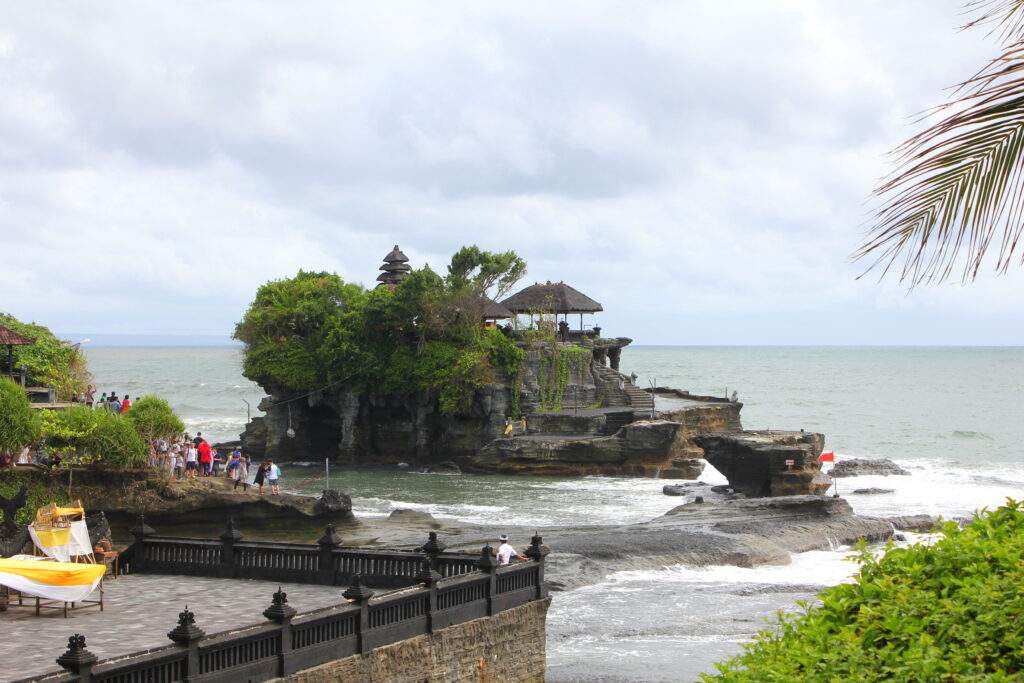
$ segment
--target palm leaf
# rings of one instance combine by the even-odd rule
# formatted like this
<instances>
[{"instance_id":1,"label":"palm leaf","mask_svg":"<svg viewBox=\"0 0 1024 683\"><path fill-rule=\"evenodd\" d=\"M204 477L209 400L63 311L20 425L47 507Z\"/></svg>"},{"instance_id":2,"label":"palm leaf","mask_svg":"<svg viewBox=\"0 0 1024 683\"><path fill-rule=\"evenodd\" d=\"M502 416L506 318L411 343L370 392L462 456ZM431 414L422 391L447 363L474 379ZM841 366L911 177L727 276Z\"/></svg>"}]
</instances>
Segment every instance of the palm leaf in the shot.
<instances>
[{"instance_id":1,"label":"palm leaf","mask_svg":"<svg viewBox=\"0 0 1024 683\"><path fill-rule=\"evenodd\" d=\"M987 6L988 12L971 24L996 23L1004 38L1012 41L998 58L956 89L956 99L934 111L946 116L893 151L896 167L891 176L880 183L873 194L882 201L863 245L854 254L855 260L871 255L877 258L867 271L881 266L883 278L896 263L901 262L899 279L913 285L944 281L957 272L964 283L975 278L990 248L997 248L996 272L1005 272L1016 254L1024 224L1024 11L1024 0L998 0L972 4L968 7Z\"/></svg>"}]
</instances>

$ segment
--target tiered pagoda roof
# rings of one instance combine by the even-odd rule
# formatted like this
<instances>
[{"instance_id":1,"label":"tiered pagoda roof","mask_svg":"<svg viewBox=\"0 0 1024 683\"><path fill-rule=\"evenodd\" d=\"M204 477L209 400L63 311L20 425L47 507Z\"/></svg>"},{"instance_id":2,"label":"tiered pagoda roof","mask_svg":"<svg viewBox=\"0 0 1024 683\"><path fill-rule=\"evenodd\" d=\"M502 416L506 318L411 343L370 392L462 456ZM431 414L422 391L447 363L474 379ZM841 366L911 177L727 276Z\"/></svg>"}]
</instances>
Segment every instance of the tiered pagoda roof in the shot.
<instances>
[{"instance_id":1,"label":"tiered pagoda roof","mask_svg":"<svg viewBox=\"0 0 1024 683\"><path fill-rule=\"evenodd\" d=\"M378 287L383 286L393 286L399 283L412 268L407 264L409 260L396 244L390 253L384 257L384 264L379 269L383 272L377 277Z\"/></svg>"}]
</instances>

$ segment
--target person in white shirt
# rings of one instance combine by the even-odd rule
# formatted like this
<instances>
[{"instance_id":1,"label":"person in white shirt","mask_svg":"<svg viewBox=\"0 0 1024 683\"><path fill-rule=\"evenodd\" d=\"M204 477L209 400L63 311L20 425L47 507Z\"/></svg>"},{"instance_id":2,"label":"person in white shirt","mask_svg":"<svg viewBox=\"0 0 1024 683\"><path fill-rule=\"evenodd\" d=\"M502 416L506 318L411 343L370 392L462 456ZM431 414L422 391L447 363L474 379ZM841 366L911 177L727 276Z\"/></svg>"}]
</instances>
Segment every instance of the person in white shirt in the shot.
<instances>
[{"instance_id":1,"label":"person in white shirt","mask_svg":"<svg viewBox=\"0 0 1024 683\"><path fill-rule=\"evenodd\" d=\"M278 485L278 480L280 476L280 469L272 460L268 460L267 465L268 465L267 472L267 480L272 494L277 494L281 492Z\"/></svg>"},{"instance_id":2,"label":"person in white shirt","mask_svg":"<svg viewBox=\"0 0 1024 683\"><path fill-rule=\"evenodd\" d=\"M501 544L497 551L497 559L500 566L508 565L512 557L516 557L522 560L527 560L528 558L520 554L509 544L507 535L503 533L500 537Z\"/></svg>"}]
</instances>

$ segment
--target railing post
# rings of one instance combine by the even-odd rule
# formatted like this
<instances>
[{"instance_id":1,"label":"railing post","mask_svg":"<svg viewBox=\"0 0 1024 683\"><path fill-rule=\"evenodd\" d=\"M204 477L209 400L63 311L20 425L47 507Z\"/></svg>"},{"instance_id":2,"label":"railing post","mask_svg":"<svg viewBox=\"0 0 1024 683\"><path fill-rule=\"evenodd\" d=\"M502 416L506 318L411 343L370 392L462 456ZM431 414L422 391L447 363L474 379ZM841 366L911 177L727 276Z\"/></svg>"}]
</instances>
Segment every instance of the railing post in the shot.
<instances>
[{"instance_id":1,"label":"railing post","mask_svg":"<svg viewBox=\"0 0 1024 683\"><path fill-rule=\"evenodd\" d=\"M480 558L476 561L474 566L488 574L488 580L486 594L487 615L492 616L494 612L493 609L493 603L496 592L496 569L498 564L492 548L489 544L484 546L481 550Z\"/></svg>"},{"instance_id":2,"label":"railing post","mask_svg":"<svg viewBox=\"0 0 1024 683\"><path fill-rule=\"evenodd\" d=\"M439 572L435 569L431 567L429 559L424 558L423 563L423 567L416 577L417 581L424 584L428 589L427 633L433 633L434 615L437 609L437 581L442 578Z\"/></svg>"},{"instance_id":3,"label":"railing post","mask_svg":"<svg viewBox=\"0 0 1024 683\"><path fill-rule=\"evenodd\" d=\"M146 541L147 537L155 534L155 530L146 523L144 515L140 513L137 522L136 526L129 531L135 539L133 546L132 561L132 572L140 571L144 571L146 567L147 557Z\"/></svg>"},{"instance_id":4,"label":"railing post","mask_svg":"<svg viewBox=\"0 0 1024 683\"><path fill-rule=\"evenodd\" d=\"M352 585L342 593L343 597L357 604L360 608L360 612L359 621L356 634L357 638L357 649L360 654L367 654L368 650L365 646L365 641L369 631L368 606L368 602L374 591L362 585L360 575L357 573L352 576Z\"/></svg>"},{"instance_id":5,"label":"railing post","mask_svg":"<svg viewBox=\"0 0 1024 683\"><path fill-rule=\"evenodd\" d=\"M288 676L296 670L290 666L289 657L292 649L291 621L297 611L287 603L287 594L279 587L278 591L274 593L271 605L263 611L263 615L268 619L277 623L280 627L279 634L278 659L279 663L278 670L278 676Z\"/></svg>"},{"instance_id":6,"label":"railing post","mask_svg":"<svg viewBox=\"0 0 1024 683\"><path fill-rule=\"evenodd\" d=\"M222 542L222 549L221 562L219 571L221 578L232 578L236 576L235 557L234 547L235 543L241 540L243 536L237 529L232 517L229 517L225 530L219 537Z\"/></svg>"},{"instance_id":7,"label":"railing post","mask_svg":"<svg viewBox=\"0 0 1024 683\"><path fill-rule=\"evenodd\" d=\"M198 642L205 636L205 632L196 626L194 613L188 610L187 604L184 611L179 614L178 625L166 635L178 645L187 648L186 661L181 680L185 683L197 680L199 675L199 663Z\"/></svg>"},{"instance_id":8,"label":"railing post","mask_svg":"<svg viewBox=\"0 0 1024 683\"><path fill-rule=\"evenodd\" d=\"M84 636L77 633L69 638L67 651L57 658L56 662L66 670L74 674L80 683L89 683L92 679L92 668L98 660L96 656L85 648L86 643Z\"/></svg>"},{"instance_id":9,"label":"railing post","mask_svg":"<svg viewBox=\"0 0 1024 683\"><path fill-rule=\"evenodd\" d=\"M335 527L331 524L326 524L324 534L317 542L320 547L318 559L318 577L319 583L327 585L335 585L335 574L333 566L333 561L334 549L342 545L342 539L335 531Z\"/></svg>"},{"instance_id":10,"label":"railing post","mask_svg":"<svg viewBox=\"0 0 1024 683\"><path fill-rule=\"evenodd\" d=\"M421 548L429 560L431 568L436 571L439 571L437 559L440 553L444 551L448 546L437 539L437 532L431 531L428 535L428 541Z\"/></svg>"},{"instance_id":11,"label":"railing post","mask_svg":"<svg viewBox=\"0 0 1024 683\"><path fill-rule=\"evenodd\" d=\"M530 545L524 553L526 557L536 561L538 565L537 573L536 594L536 598L540 599L546 596L548 592L544 576L545 559L546 555L550 552L548 548L543 545L542 537L535 532Z\"/></svg>"}]
</instances>

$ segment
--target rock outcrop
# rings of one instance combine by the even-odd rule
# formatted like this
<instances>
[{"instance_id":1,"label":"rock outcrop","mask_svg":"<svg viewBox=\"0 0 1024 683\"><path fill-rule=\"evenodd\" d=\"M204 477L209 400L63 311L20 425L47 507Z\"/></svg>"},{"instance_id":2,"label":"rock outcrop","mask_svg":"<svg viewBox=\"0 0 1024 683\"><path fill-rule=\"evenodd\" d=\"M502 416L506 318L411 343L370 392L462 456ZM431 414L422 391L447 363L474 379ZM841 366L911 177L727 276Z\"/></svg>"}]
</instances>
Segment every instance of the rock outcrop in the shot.
<instances>
[{"instance_id":1,"label":"rock outcrop","mask_svg":"<svg viewBox=\"0 0 1024 683\"><path fill-rule=\"evenodd\" d=\"M837 462L828 474L835 478L872 475L879 476L908 476L911 474L888 459L866 459L854 458Z\"/></svg>"},{"instance_id":2,"label":"rock outcrop","mask_svg":"<svg viewBox=\"0 0 1024 683\"><path fill-rule=\"evenodd\" d=\"M524 436L495 439L470 458L468 463L472 471L511 474L571 475L576 474L621 474L639 476L657 476L659 469L672 458L682 431L681 423L660 420L634 422L623 427L611 436L584 438L551 438ZM697 478L703 470L703 462L692 459L692 469L679 478Z\"/></svg>"},{"instance_id":3,"label":"rock outcrop","mask_svg":"<svg viewBox=\"0 0 1024 683\"><path fill-rule=\"evenodd\" d=\"M813 433L774 431L740 431L707 434L695 437L694 441L703 449L705 459L726 477L734 490L752 498L809 494L822 496L831 485L831 480L821 472L818 459L824 444L824 435Z\"/></svg>"}]
</instances>

